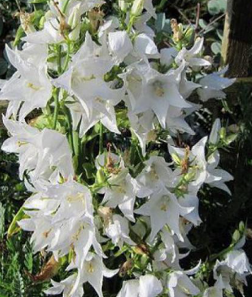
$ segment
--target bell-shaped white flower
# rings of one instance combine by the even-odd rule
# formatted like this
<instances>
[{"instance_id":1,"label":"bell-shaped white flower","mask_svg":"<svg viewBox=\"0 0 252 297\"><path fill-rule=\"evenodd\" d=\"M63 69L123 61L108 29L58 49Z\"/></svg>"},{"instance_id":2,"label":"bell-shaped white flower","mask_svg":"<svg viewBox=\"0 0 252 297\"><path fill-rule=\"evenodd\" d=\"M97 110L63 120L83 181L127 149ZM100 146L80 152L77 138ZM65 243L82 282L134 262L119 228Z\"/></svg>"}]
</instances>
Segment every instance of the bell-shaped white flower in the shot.
<instances>
[{"instance_id":1,"label":"bell-shaped white flower","mask_svg":"<svg viewBox=\"0 0 252 297\"><path fill-rule=\"evenodd\" d=\"M122 248L124 242L130 245L135 245L135 244L131 239L129 235L129 227L128 225L129 223L127 219L119 215L113 215L111 219L111 222L105 228L105 232L108 237L111 238L112 242L116 245Z\"/></svg>"},{"instance_id":2,"label":"bell-shaped white flower","mask_svg":"<svg viewBox=\"0 0 252 297\"><path fill-rule=\"evenodd\" d=\"M118 130L116 118L115 109L113 105L108 102L110 101L104 102L103 108L104 112L100 112L96 109L92 110L88 110L87 114L87 109L82 106L80 102L68 96L68 101L66 105L70 111L73 123L73 130L77 130L79 126L79 137L83 137L87 132L87 131L93 127L99 122L100 122L110 131L114 133L120 134L120 131Z\"/></svg>"},{"instance_id":3,"label":"bell-shaped white flower","mask_svg":"<svg viewBox=\"0 0 252 297\"><path fill-rule=\"evenodd\" d=\"M133 50L133 46L131 41L126 31L117 31L115 32L111 32L108 34L108 38L109 48L112 53L116 58L119 61L117 62L122 62L127 55Z\"/></svg>"},{"instance_id":4,"label":"bell-shaped white flower","mask_svg":"<svg viewBox=\"0 0 252 297\"><path fill-rule=\"evenodd\" d=\"M167 225L174 234L181 236L180 232L179 223L179 217L189 213L194 210L194 207L182 207L177 200L176 196L168 191L167 189L163 188L158 193L154 193L150 198L149 201L144 204L138 209L134 212L141 215L150 216L151 222L151 228L150 241L153 241L158 232L166 225Z\"/></svg>"},{"instance_id":5,"label":"bell-shaped white flower","mask_svg":"<svg viewBox=\"0 0 252 297\"><path fill-rule=\"evenodd\" d=\"M84 292L83 287L83 286L81 283L75 290L73 295L73 288L76 283L77 278L77 274L74 274L65 279L60 282L58 282L51 280L52 287L44 291L46 295L55 295L64 294L61 296L66 297L72 296L77 297L83 297Z\"/></svg>"},{"instance_id":6,"label":"bell-shaped white flower","mask_svg":"<svg viewBox=\"0 0 252 297\"><path fill-rule=\"evenodd\" d=\"M138 74L138 79L134 81L134 89L130 85L130 80L126 87L127 91L129 88L134 98L133 100L136 102L135 107L133 107L133 112L138 113L144 112L150 110L154 112L163 128L167 127L166 126L166 120L169 106L172 106L180 108L188 108L192 106L185 101L179 92L179 88L178 86L180 78L181 73L183 66L175 70L171 70L164 74L160 73L151 67L147 64L142 64L137 66Z\"/></svg>"},{"instance_id":7,"label":"bell-shaped white flower","mask_svg":"<svg viewBox=\"0 0 252 297\"><path fill-rule=\"evenodd\" d=\"M199 288L194 285L194 284L186 274L181 271L177 271L170 274L169 277L167 285L169 292L169 296L172 297L184 297L193 296L191 297L198 295L200 292Z\"/></svg>"},{"instance_id":8,"label":"bell-shaped white flower","mask_svg":"<svg viewBox=\"0 0 252 297\"><path fill-rule=\"evenodd\" d=\"M37 44L56 44L61 42L66 39L65 32L66 29L70 30L68 37L71 40L76 40L79 36L81 20L81 16L95 7L99 6L105 2L98 0L85 0L81 1L73 0L68 2L64 1L57 1L59 2L51 1L49 3L50 9L45 16L46 20L43 29L29 34L22 39L28 43Z\"/></svg>"},{"instance_id":9,"label":"bell-shaped white flower","mask_svg":"<svg viewBox=\"0 0 252 297\"><path fill-rule=\"evenodd\" d=\"M145 197L145 191L142 195L141 186L128 172L128 169L123 169L117 174L112 176L108 179L109 187L104 188L99 192L104 194L103 203L107 206L113 208L119 207L125 217L134 222L135 221L134 216L134 207L135 201L137 196L141 198L141 197Z\"/></svg>"},{"instance_id":10,"label":"bell-shaped white flower","mask_svg":"<svg viewBox=\"0 0 252 297\"><path fill-rule=\"evenodd\" d=\"M247 276L252 273L251 266L247 257L243 250L233 250L226 255L223 261L217 261L214 268L214 278L216 282L215 286L221 289L226 289L232 292L232 286L237 285L232 282L236 281L238 283L247 284L246 279Z\"/></svg>"},{"instance_id":11,"label":"bell-shaped white flower","mask_svg":"<svg viewBox=\"0 0 252 297\"><path fill-rule=\"evenodd\" d=\"M207 183L212 186L215 186L224 190L228 191L228 189L224 183L232 179L231 175L225 171L221 169L217 169L219 162L219 156L218 152L212 153L206 161L205 152L205 148L207 141L207 137L203 137L199 142L194 145L190 151L180 148L175 148L174 146L168 145L170 154L176 163L176 156L180 158L180 160L184 160L185 164L179 169L179 168L175 170L178 176L185 171L187 173L194 175L193 181L188 187L194 189L195 187L199 189L203 183Z\"/></svg>"},{"instance_id":12,"label":"bell-shaped white flower","mask_svg":"<svg viewBox=\"0 0 252 297\"><path fill-rule=\"evenodd\" d=\"M223 297L223 290L217 287L213 286L214 287L207 288L204 292L203 297Z\"/></svg>"},{"instance_id":13,"label":"bell-shaped white flower","mask_svg":"<svg viewBox=\"0 0 252 297\"><path fill-rule=\"evenodd\" d=\"M109 122L115 122L115 115L113 107L119 103L124 95L124 88L118 89L114 88L114 82L110 82L108 83L104 81L104 75L111 70L114 65L114 63L108 52L107 46L98 46L92 39L89 33L87 32L85 42L73 58L68 70L53 82L58 87L65 89L69 94L77 99L85 111L83 118L87 117L88 128L93 126L94 119L100 119ZM117 128L116 132L120 133Z\"/></svg>"},{"instance_id":14,"label":"bell-shaped white flower","mask_svg":"<svg viewBox=\"0 0 252 297\"><path fill-rule=\"evenodd\" d=\"M218 72L214 72L202 78L199 82L199 83L202 87L198 89L198 94L199 96L201 101L205 102L210 99L214 98L215 99L225 99L226 95L223 90L229 87L234 83L236 79L230 79L222 76L227 72L228 68L227 67L222 70Z\"/></svg>"},{"instance_id":15,"label":"bell-shaped white flower","mask_svg":"<svg viewBox=\"0 0 252 297\"><path fill-rule=\"evenodd\" d=\"M185 48L182 49L178 54L175 59L175 62L179 65L185 61L188 66L191 67L198 67L209 66L211 65L210 62L204 59L199 57L202 51L204 42L204 38L198 38L195 42L194 46L189 50L188 50Z\"/></svg>"},{"instance_id":16,"label":"bell-shaped white flower","mask_svg":"<svg viewBox=\"0 0 252 297\"><path fill-rule=\"evenodd\" d=\"M156 192L157 192L164 187L173 187L173 173L171 169L168 164L163 157L156 156L152 156L146 161L145 162L145 167L142 171L137 177L137 181L141 184L147 189L148 189L150 193L149 194Z\"/></svg>"},{"instance_id":17,"label":"bell-shaped white flower","mask_svg":"<svg viewBox=\"0 0 252 297\"><path fill-rule=\"evenodd\" d=\"M163 290L163 288L160 280L158 280L155 276L146 274L148 275L140 276L139 280L134 280L124 281L123 284L121 291L118 293L117 297L155 297L159 295Z\"/></svg>"},{"instance_id":18,"label":"bell-shaped white flower","mask_svg":"<svg viewBox=\"0 0 252 297\"><path fill-rule=\"evenodd\" d=\"M23 121L29 113L35 109L40 108L44 108L52 95L52 86L46 72L45 61L39 57L38 57L36 62L31 60L27 54L28 53L22 54L11 49L7 45L6 50L10 62L17 70L10 80L5 83L2 88L0 94L0 100L9 100L10 104L7 111L7 115L9 118L12 114L16 117L19 114L19 120Z\"/></svg>"},{"instance_id":19,"label":"bell-shaped white flower","mask_svg":"<svg viewBox=\"0 0 252 297\"><path fill-rule=\"evenodd\" d=\"M54 179L60 173L64 178L67 178L74 175L74 172L72 162L72 155L66 136L53 130L45 129L41 131L26 124L10 120L9 120L4 117L3 120L4 124L11 135L11 137L4 142L1 149L9 153L18 153L20 166L19 171L20 178L22 179L25 172L29 173L32 183L39 179Z\"/></svg>"},{"instance_id":20,"label":"bell-shaped white flower","mask_svg":"<svg viewBox=\"0 0 252 297\"><path fill-rule=\"evenodd\" d=\"M24 205L25 213L30 217L20 221L19 225L25 230L33 232L31 239L34 244L34 252L39 251L45 248L49 251L54 252L57 257L62 257L67 254L73 249L75 256L71 265L81 266L92 245L97 254L104 256L101 247L96 238L96 230L93 217L93 209L91 193L87 188L72 180L70 180L62 184L53 185L45 183L39 183L41 190L38 194L30 197Z\"/></svg>"},{"instance_id":21,"label":"bell-shaped white flower","mask_svg":"<svg viewBox=\"0 0 252 297\"><path fill-rule=\"evenodd\" d=\"M84 283L88 282L94 289L98 295L99 297L103 297L102 289L103 281L103 277L110 278L117 274L119 270L118 269L112 270L108 269L104 264L102 258L97 255L93 253L89 253L86 258L83 264L83 269L78 269L78 278L80 283ZM78 280L77 283L77 288L79 287L78 284ZM73 291L76 290L74 286ZM69 295L72 296L76 296L74 295Z\"/></svg>"}]
</instances>

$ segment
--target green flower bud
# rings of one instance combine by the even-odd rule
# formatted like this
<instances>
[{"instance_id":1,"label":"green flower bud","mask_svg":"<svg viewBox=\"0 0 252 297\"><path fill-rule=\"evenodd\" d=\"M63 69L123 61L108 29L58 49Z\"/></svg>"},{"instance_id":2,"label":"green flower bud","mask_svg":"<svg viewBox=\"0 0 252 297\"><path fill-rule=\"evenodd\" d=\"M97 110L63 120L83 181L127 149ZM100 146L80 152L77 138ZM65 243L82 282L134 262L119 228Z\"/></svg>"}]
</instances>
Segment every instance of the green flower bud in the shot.
<instances>
[{"instance_id":1,"label":"green flower bud","mask_svg":"<svg viewBox=\"0 0 252 297\"><path fill-rule=\"evenodd\" d=\"M137 16L141 15L142 12L144 7L144 0L135 0L133 4L131 9L131 13L133 16Z\"/></svg>"},{"instance_id":2,"label":"green flower bud","mask_svg":"<svg viewBox=\"0 0 252 297\"><path fill-rule=\"evenodd\" d=\"M233 234L232 238L234 242L238 242L240 238L240 233L237 229Z\"/></svg>"},{"instance_id":3,"label":"green flower bud","mask_svg":"<svg viewBox=\"0 0 252 297\"><path fill-rule=\"evenodd\" d=\"M181 163L181 162L180 158L175 154L170 155L172 156L172 158L176 165L180 165Z\"/></svg>"}]
</instances>

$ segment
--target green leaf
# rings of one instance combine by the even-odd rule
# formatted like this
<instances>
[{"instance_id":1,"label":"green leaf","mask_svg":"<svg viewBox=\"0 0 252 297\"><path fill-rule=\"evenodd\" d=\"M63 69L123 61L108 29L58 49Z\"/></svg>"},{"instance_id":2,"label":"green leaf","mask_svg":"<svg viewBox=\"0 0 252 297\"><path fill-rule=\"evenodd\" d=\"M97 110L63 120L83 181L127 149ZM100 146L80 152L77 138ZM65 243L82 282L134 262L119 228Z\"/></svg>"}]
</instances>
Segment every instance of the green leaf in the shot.
<instances>
[{"instance_id":1,"label":"green leaf","mask_svg":"<svg viewBox=\"0 0 252 297\"><path fill-rule=\"evenodd\" d=\"M227 0L210 0L208 3L208 8L209 12L211 15L215 15L225 12L227 4Z\"/></svg>"},{"instance_id":2,"label":"green leaf","mask_svg":"<svg viewBox=\"0 0 252 297\"><path fill-rule=\"evenodd\" d=\"M157 18L155 23L155 27L157 31L158 32L162 31L165 25L166 18L165 17L165 13L159 13L158 15L157 13Z\"/></svg>"},{"instance_id":3,"label":"green leaf","mask_svg":"<svg viewBox=\"0 0 252 297\"><path fill-rule=\"evenodd\" d=\"M46 4L47 2L47 0L30 0L29 3L34 4Z\"/></svg>"},{"instance_id":4,"label":"green leaf","mask_svg":"<svg viewBox=\"0 0 252 297\"><path fill-rule=\"evenodd\" d=\"M212 42L211 48L212 52L216 55L220 54L221 52L221 48L222 46L220 42L214 42L213 44Z\"/></svg>"},{"instance_id":5,"label":"green leaf","mask_svg":"<svg viewBox=\"0 0 252 297\"><path fill-rule=\"evenodd\" d=\"M17 222L26 217L26 214L24 212L24 207L21 207L17 213L14 217L11 224L10 225L7 232L7 237L9 238L11 237L15 234L21 230L22 229L18 226Z\"/></svg>"},{"instance_id":6,"label":"green leaf","mask_svg":"<svg viewBox=\"0 0 252 297\"><path fill-rule=\"evenodd\" d=\"M18 26L20 27L18 28L14 42L14 46L17 46L19 43L21 39L25 34L24 30L23 30L22 26Z\"/></svg>"}]
</instances>

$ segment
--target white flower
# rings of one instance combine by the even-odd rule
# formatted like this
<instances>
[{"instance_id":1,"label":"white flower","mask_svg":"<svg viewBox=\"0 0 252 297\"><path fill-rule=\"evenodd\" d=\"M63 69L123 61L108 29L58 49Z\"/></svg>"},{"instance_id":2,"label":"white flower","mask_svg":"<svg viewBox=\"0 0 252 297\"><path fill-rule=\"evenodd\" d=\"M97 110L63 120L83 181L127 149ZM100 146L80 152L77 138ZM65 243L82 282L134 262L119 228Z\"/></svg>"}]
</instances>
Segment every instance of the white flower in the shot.
<instances>
[{"instance_id":1,"label":"white flower","mask_svg":"<svg viewBox=\"0 0 252 297\"><path fill-rule=\"evenodd\" d=\"M160 51L160 62L161 64L166 66L167 67L171 66L171 64L175 61L175 57L176 57L178 53L176 49L172 47L170 48L165 48Z\"/></svg>"},{"instance_id":2,"label":"white flower","mask_svg":"<svg viewBox=\"0 0 252 297\"><path fill-rule=\"evenodd\" d=\"M73 296L72 290L76 282L77 274L74 274L65 279L60 282L58 282L51 280L53 287L50 288L44 291L46 295L58 295L62 293L63 293L63 297L67 297L71 296L78 297L83 297L84 292L82 284L77 287L79 288L76 288Z\"/></svg>"},{"instance_id":3,"label":"white flower","mask_svg":"<svg viewBox=\"0 0 252 297\"><path fill-rule=\"evenodd\" d=\"M73 58L68 70L57 79L53 81L55 85L68 91L69 95L73 96L78 99L79 102L85 111L82 117L87 117L88 128L89 126L90 128L97 119L109 122L115 122L115 117L114 106L120 102L124 93L124 89L115 89L113 85L115 82L106 83L103 78L105 74L111 70L114 65L113 59L109 56L107 47L99 46L94 42L92 40L91 36L87 32L85 42ZM117 128L117 133L120 133ZM113 133L115 130L114 126Z\"/></svg>"},{"instance_id":4,"label":"white flower","mask_svg":"<svg viewBox=\"0 0 252 297\"><path fill-rule=\"evenodd\" d=\"M172 187L173 185L173 173L168 164L163 157L156 156L152 156L146 161L145 162L145 167L142 171L137 177L137 181L150 191L149 195L150 194L156 192L157 192L164 187Z\"/></svg>"},{"instance_id":5,"label":"white flower","mask_svg":"<svg viewBox=\"0 0 252 297\"><path fill-rule=\"evenodd\" d=\"M133 112L138 113L144 112L150 110L154 112L163 128L167 127L166 126L166 120L169 106L174 106L180 108L188 108L192 106L185 101L179 92L178 84L180 79L183 66L180 68L175 70L171 70L164 74L158 72L149 65L142 64L137 66L138 74L139 78L134 81L134 87L132 88L129 80L128 86L126 86L127 90L129 88L133 96L136 103L133 107Z\"/></svg>"},{"instance_id":6,"label":"white flower","mask_svg":"<svg viewBox=\"0 0 252 297\"><path fill-rule=\"evenodd\" d=\"M72 162L72 156L66 136L53 130L45 129L40 131L35 128L31 127L25 123L16 122L16 121L9 120L4 117L3 120L4 124L11 135L11 137L4 142L1 149L9 153L17 153L19 156L19 162L20 166L19 171L20 178L22 179L25 172L29 173L32 183L39 179L54 179L59 173L65 178L67 178L74 175L74 172Z\"/></svg>"},{"instance_id":7,"label":"white flower","mask_svg":"<svg viewBox=\"0 0 252 297\"><path fill-rule=\"evenodd\" d=\"M108 226L105 229L106 235L112 240L113 244L118 245L121 249L122 247L124 242L125 242L130 245L135 245L135 244L131 239L129 236L129 228L128 224L129 224L128 220L119 215L113 215L112 218L112 222L110 222Z\"/></svg>"},{"instance_id":8,"label":"white flower","mask_svg":"<svg viewBox=\"0 0 252 297\"><path fill-rule=\"evenodd\" d=\"M194 226L196 226L200 225L202 221L201 220L199 216L199 200L196 194L194 194L193 195L192 190L190 194L185 194L184 196L179 198L178 200L181 206L186 207L193 207L194 209L193 211L188 214L185 214L184 217L187 220L192 223L193 223Z\"/></svg>"},{"instance_id":9,"label":"white flower","mask_svg":"<svg viewBox=\"0 0 252 297\"><path fill-rule=\"evenodd\" d=\"M118 129L116 119L115 109L113 105L108 102L110 101L105 101L102 107L104 110L103 112L99 112L98 109L90 110L86 111L86 110L80 102L68 96L66 105L70 111L73 123L73 129L76 131L79 125L79 138L83 137L87 132L90 129L94 126L99 122L100 122L110 131L114 133L120 134L120 131Z\"/></svg>"},{"instance_id":10,"label":"white flower","mask_svg":"<svg viewBox=\"0 0 252 297\"><path fill-rule=\"evenodd\" d=\"M102 297L103 295L102 291L103 277L112 278L119 270L110 270L106 268L102 261L102 258L93 253L88 253L87 257L83 263L82 268L78 268L78 274L71 275L71 276L64 280L59 283L52 281L53 287L45 291L46 294L51 295L61 294L63 290L63 297L82 297L84 293L83 288L83 284L87 282L94 288L97 293L99 297Z\"/></svg>"},{"instance_id":11,"label":"white flower","mask_svg":"<svg viewBox=\"0 0 252 297\"><path fill-rule=\"evenodd\" d=\"M133 46L131 41L126 31L117 31L115 32L110 32L108 35L109 48L112 53L118 60L118 62L122 62L127 55L133 50Z\"/></svg>"},{"instance_id":12,"label":"white flower","mask_svg":"<svg viewBox=\"0 0 252 297\"><path fill-rule=\"evenodd\" d=\"M71 180L65 183L57 185L44 184L40 183L41 192L31 197L24 203L25 211L29 218L18 221L22 229L33 232L31 239L34 244L34 252L40 251L45 248L49 251L54 252L57 257L62 257L70 252L70 250L74 250L75 256L69 267L69 269L73 266L81 267L92 245L97 254L104 256L100 245L97 241L93 217L93 211L92 198L88 189L74 181Z\"/></svg>"},{"instance_id":13,"label":"white flower","mask_svg":"<svg viewBox=\"0 0 252 297\"><path fill-rule=\"evenodd\" d=\"M141 191L141 187L137 181L131 177L132 176L128 173L128 169L123 169L117 174L112 176L108 179L109 187L104 188L99 192L104 194L104 197L102 203L109 207L114 208L118 206L120 210L121 210L125 217L134 222L135 221L133 213L134 211L134 207L135 201L137 196L141 198L141 197L145 197L145 191L142 195Z\"/></svg>"},{"instance_id":14,"label":"white flower","mask_svg":"<svg viewBox=\"0 0 252 297\"><path fill-rule=\"evenodd\" d=\"M151 37L144 33L140 33L142 34L137 35L135 39L134 40L134 52L131 54L134 56L138 58L138 57L144 59L145 59L146 62L148 62L148 57L149 59L154 58L159 58L159 52L157 47L154 41Z\"/></svg>"},{"instance_id":15,"label":"white flower","mask_svg":"<svg viewBox=\"0 0 252 297\"><path fill-rule=\"evenodd\" d=\"M150 197L149 201L144 204L138 209L134 212L141 215L150 216L151 222L151 228L150 241L153 241L158 232L166 225L170 228L172 232L181 237L179 225L179 217L189 213L194 210L194 207L182 207L178 202L176 197L166 189L162 189L157 193L155 193Z\"/></svg>"},{"instance_id":16,"label":"white flower","mask_svg":"<svg viewBox=\"0 0 252 297\"><path fill-rule=\"evenodd\" d=\"M223 290L214 286L214 287L207 288L204 292L203 297L223 297Z\"/></svg>"},{"instance_id":17,"label":"white flower","mask_svg":"<svg viewBox=\"0 0 252 297\"><path fill-rule=\"evenodd\" d=\"M218 151L215 151L214 153L210 155L207 161L208 161L208 166L207 168L210 173L216 177L216 180L211 182L209 182L209 184L211 187L215 187L220 189L226 192L230 195L232 194L231 192L225 183L233 180L233 176L226 171L221 169L215 168L219 165L220 159L220 155Z\"/></svg>"},{"instance_id":18,"label":"white flower","mask_svg":"<svg viewBox=\"0 0 252 297\"><path fill-rule=\"evenodd\" d=\"M205 148L207 141L207 137L203 137L199 142L195 144L189 152L187 158L187 163L186 168L176 169L178 177L184 169L188 173L194 175L193 182L188 186L194 188L194 187L198 188L201 187L203 183L207 183L212 186L220 188L228 191L228 190L224 183L232 179L231 175L225 171L221 169L217 169L219 162L219 156L218 151L211 155L206 161L205 152ZM172 157L175 161L176 156L185 161L186 155L186 149L178 148L169 145L169 151Z\"/></svg>"},{"instance_id":19,"label":"white flower","mask_svg":"<svg viewBox=\"0 0 252 297\"><path fill-rule=\"evenodd\" d=\"M155 297L160 294L163 290L163 288L161 282L155 276L151 275L143 275L145 276L140 276L139 280L134 280L124 281L123 284L121 291L118 293L117 297Z\"/></svg>"},{"instance_id":20,"label":"white flower","mask_svg":"<svg viewBox=\"0 0 252 297\"><path fill-rule=\"evenodd\" d=\"M237 283L242 283L246 284L246 278L252 271L247 256L243 250L233 250L226 255L224 260L220 262L217 259L214 269L214 278L216 282L215 286L221 289L227 289L232 292L232 286L236 286L236 283L233 283L234 279Z\"/></svg>"},{"instance_id":21,"label":"white flower","mask_svg":"<svg viewBox=\"0 0 252 297\"><path fill-rule=\"evenodd\" d=\"M141 149L142 149L142 153L145 157L146 153L146 146L147 146L149 142L156 140L155 124L156 120L154 113L151 111L147 111L145 112L137 115L132 112L128 112L128 116L133 133L135 134L139 141Z\"/></svg>"},{"instance_id":22,"label":"white flower","mask_svg":"<svg viewBox=\"0 0 252 297\"><path fill-rule=\"evenodd\" d=\"M223 75L227 72L228 68L227 67L222 70L221 71L212 73L202 78L199 82L202 87L198 89L198 93L201 101L205 102L210 99L214 98L215 99L226 99L226 94L222 91L225 89L229 87L234 83L236 79L231 79L220 76Z\"/></svg>"},{"instance_id":23,"label":"white flower","mask_svg":"<svg viewBox=\"0 0 252 297\"><path fill-rule=\"evenodd\" d=\"M180 271L177 271L170 274L169 277L167 285L169 292L169 296L172 297L185 297L199 295L200 291L193 283L188 276L184 273Z\"/></svg>"},{"instance_id":24,"label":"white flower","mask_svg":"<svg viewBox=\"0 0 252 297\"><path fill-rule=\"evenodd\" d=\"M185 121L185 117L188 115L184 112L186 111L181 109L181 108L170 106L168 109L168 111L166 119L166 126L169 131L176 134L178 132L191 134L189 135L195 135L195 133L191 128L187 122Z\"/></svg>"},{"instance_id":25,"label":"white flower","mask_svg":"<svg viewBox=\"0 0 252 297\"><path fill-rule=\"evenodd\" d=\"M153 29L147 24L152 17L152 15L148 12L147 11L143 13L135 20L134 27L135 28L137 32L141 33L145 33L146 34L150 37L153 38L155 37L155 33Z\"/></svg>"},{"instance_id":26,"label":"white flower","mask_svg":"<svg viewBox=\"0 0 252 297\"><path fill-rule=\"evenodd\" d=\"M7 45L6 50L10 62L17 70L10 80L5 83L1 90L0 95L0 100L9 100L10 102L7 112L7 116L9 117L13 114L15 117L19 114L19 120L23 121L29 113L35 109L45 107L52 95L52 86L46 72L45 62L43 58L38 57L36 62L34 61L35 57L33 55L33 59L29 58L28 52L23 54L17 51L11 50ZM24 103L21 105L22 101Z\"/></svg>"},{"instance_id":27,"label":"white flower","mask_svg":"<svg viewBox=\"0 0 252 297\"><path fill-rule=\"evenodd\" d=\"M200 66L198 67L209 66L211 65L209 61L206 60L199 57L199 56L202 51L204 42L204 38L198 38L195 42L194 46L189 50L188 50L185 48L182 49L178 54L175 59L175 62L179 65L185 61L188 66L191 67Z\"/></svg>"},{"instance_id":28,"label":"white flower","mask_svg":"<svg viewBox=\"0 0 252 297\"><path fill-rule=\"evenodd\" d=\"M78 39L80 30L81 20L81 16L86 12L90 11L91 9L104 3L103 1L99 0L84 0L80 1L76 0L71 0L67 5L65 11L63 11L67 1L58 1L56 5L50 0L50 7L51 11L48 11L45 16L46 20L44 24L44 28L42 30L28 34L26 37L22 38L24 41L35 44L56 44L61 42L65 40L65 34L63 26L68 27L71 31L68 36L72 40ZM60 24L59 19L62 23L62 19L64 19L63 24Z\"/></svg>"},{"instance_id":29,"label":"white flower","mask_svg":"<svg viewBox=\"0 0 252 297\"><path fill-rule=\"evenodd\" d=\"M167 266L171 267L174 269L181 269L180 264L179 266L179 261L182 257L179 253L179 252L178 248L170 231L169 232L165 226L160 233L161 235L162 245L160 245L158 250L153 254L154 258L153 265L155 269L161 271L167 269Z\"/></svg>"},{"instance_id":30,"label":"white flower","mask_svg":"<svg viewBox=\"0 0 252 297\"><path fill-rule=\"evenodd\" d=\"M60 34L60 25L56 17L51 17L51 16L45 21L43 29L39 31L33 32L22 38L22 40L32 44L53 44L63 42L64 38L62 34Z\"/></svg>"},{"instance_id":31,"label":"white flower","mask_svg":"<svg viewBox=\"0 0 252 297\"><path fill-rule=\"evenodd\" d=\"M103 263L102 258L97 255L93 253L89 253L86 258L83 264L83 269L78 269L78 276L76 284L78 289L79 285L78 282L83 283L81 284L88 282L95 290L99 297L103 297L102 289L103 281L103 277L110 278L111 278L116 274L118 273L118 269L112 270L108 269ZM73 291L76 290L74 286ZM74 295L69 295L72 296L76 296Z\"/></svg>"}]
</instances>

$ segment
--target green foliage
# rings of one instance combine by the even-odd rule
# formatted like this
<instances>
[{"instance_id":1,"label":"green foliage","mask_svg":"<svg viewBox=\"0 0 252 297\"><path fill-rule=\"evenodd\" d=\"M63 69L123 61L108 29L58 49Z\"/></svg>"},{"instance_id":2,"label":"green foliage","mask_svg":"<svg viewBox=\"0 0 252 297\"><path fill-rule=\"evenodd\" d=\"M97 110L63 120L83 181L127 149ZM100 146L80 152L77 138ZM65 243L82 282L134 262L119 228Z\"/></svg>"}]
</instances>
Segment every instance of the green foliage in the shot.
<instances>
[{"instance_id":1,"label":"green foliage","mask_svg":"<svg viewBox=\"0 0 252 297\"><path fill-rule=\"evenodd\" d=\"M238 100L229 104L223 107L223 112L219 115L223 120L222 122L228 126L232 125L234 131L230 131L230 138L227 142L233 140L234 134L238 134L238 138L229 147L228 151L222 150L223 160L222 167L231 172L235 175L235 181L232 185L234 196L230 197L218 190L213 190L206 187L201 193L201 204L200 215L203 221L213 222L208 225L204 224L192 232L192 240L197 248L194 252L195 263L201 258L206 258L213 252L218 254L226 243L231 243L233 230L237 229L240 221L248 218L248 227L252 222L252 185L248 177L252 175L252 91L251 87L241 85L236 96ZM23 184L19 179L17 174L18 170L16 156L0 153L0 259L0 297L34 297L44 296L43 291L49 286L48 282L35 283L30 276L39 274L46 260L41 254L33 255L29 237L21 231L8 240L6 238L7 229L28 195ZM187 19L196 22L196 6L199 0L173 0L165 2L165 6L160 6L165 1L156 1L160 9L157 20L152 24L157 33L157 43L168 41L171 34L170 19L175 14L180 21L187 24ZM226 1L216 0L201 1L201 17L200 21L201 33L205 36L211 50L219 61L224 18L214 22L225 9ZM13 20L13 15L18 10L15 1L1 0L0 7L0 37L4 42L10 40L13 33L17 28L17 19ZM99 134L99 126L91 133L87 134L83 140L86 146L82 150L93 154ZM107 142L117 143L117 149L123 148L130 138L123 130L123 136L119 141L113 133L107 136ZM95 180L94 171L88 161L93 157L85 154L85 174L88 179ZM5 77L12 71L3 55L0 59L0 76ZM138 164L142 157L133 142L129 157ZM201 113L198 123L200 127L204 126L202 122L207 125L208 115L212 117L214 113L210 106L209 114ZM47 117L39 117L35 125L42 129L46 120L46 124L53 119L50 113ZM145 259L146 255L137 255L134 252L136 265L146 265ZM29 11L31 4L45 4L44 0L21 2L21 6L27 5L26 11ZM114 1L106 1L105 10L113 9ZM4 130L0 130L0 146L7 135ZM123 251L118 251L116 261L120 262L128 260L120 258ZM237 241L241 238L238 230L233 236L233 241ZM22 35L22 30L19 28L17 45ZM120 278L115 285L119 287L124 278ZM91 297L93 293L89 288L85 288ZM249 244L246 248L252 252L252 248ZM126 118L121 115L120 122ZM207 131L200 131L199 134L203 133ZM4 49L0 45L0 51ZM226 235L227 229L230 234Z\"/></svg>"},{"instance_id":2,"label":"green foliage","mask_svg":"<svg viewBox=\"0 0 252 297\"><path fill-rule=\"evenodd\" d=\"M227 0L210 0L208 3L208 10L211 15L216 15L222 13L224 13L226 9L227 4Z\"/></svg>"}]
</instances>

